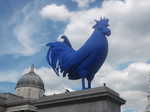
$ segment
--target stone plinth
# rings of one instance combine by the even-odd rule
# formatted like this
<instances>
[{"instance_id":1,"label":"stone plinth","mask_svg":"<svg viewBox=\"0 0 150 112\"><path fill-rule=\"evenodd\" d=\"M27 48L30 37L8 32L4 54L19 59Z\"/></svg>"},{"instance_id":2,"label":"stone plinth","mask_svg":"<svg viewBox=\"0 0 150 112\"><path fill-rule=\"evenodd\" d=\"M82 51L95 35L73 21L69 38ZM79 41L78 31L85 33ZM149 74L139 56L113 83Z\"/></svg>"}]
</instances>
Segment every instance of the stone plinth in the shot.
<instances>
[{"instance_id":1,"label":"stone plinth","mask_svg":"<svg viewBox=\"0 0 150 112\"><path fill-rule=\"evenodd\" d=\"M121 105L125 104L125 100L119 97L119 94L112 90L106 87L99 87L97 88L93 88L91 89L78 91L65 93L63 94L59 94L43 97L34 103L32 104L36 107L37 107L39 112L121 112Z\"/></svg>"}]
</instances>

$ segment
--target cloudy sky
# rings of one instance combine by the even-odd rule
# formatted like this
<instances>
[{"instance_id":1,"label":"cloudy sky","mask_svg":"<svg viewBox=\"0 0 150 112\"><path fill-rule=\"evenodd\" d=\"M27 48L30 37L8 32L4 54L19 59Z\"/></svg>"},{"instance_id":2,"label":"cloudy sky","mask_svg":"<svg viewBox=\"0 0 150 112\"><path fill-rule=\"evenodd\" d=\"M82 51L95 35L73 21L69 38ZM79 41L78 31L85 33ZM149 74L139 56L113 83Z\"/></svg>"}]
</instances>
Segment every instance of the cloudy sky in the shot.
<instances>
[{"instance_id":1,"label":"cloudy sky","mask_svg":"<svg viewBox=\"0 0 150 112\"><path fill-rule=\"evenodd\" d=\"M150 71L150 51L149 53L150 45L150 0L0 0L0 92L15 92L14 88L17 81L23 74L28 72L31 64L35 64L36 68L36 71L45 82L46 94L50 94L64 92L66 88L73 90L79 90L81 87L81 81L79 80L73 82L61 77L57 77L53 71L51 70L46 61L46 54L48 49L45 45L49 42L56 41L59 36L63 34L67 35L71 42L73 47L76 49L80 48L85 41L86 41L93 30L92 27L95 24L94 19L98 19L102 16L108 17L110 20L110 27L112 31L112 35L108 37L109 45L109 52L105 63L96 75L91 87L99 87L105 82L109 87L120 93L121 96L128 101L122 108L122 112L144 112L147 101L148 81L148 74Z\"/></svg>"}]
</instances>

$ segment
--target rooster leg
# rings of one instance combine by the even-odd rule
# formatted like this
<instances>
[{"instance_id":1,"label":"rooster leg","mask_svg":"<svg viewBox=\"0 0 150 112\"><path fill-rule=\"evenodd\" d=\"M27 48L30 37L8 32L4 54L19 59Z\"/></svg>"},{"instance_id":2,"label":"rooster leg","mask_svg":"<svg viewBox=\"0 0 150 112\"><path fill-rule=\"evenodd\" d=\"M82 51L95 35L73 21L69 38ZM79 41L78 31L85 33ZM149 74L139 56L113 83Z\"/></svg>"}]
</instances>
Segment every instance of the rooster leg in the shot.
<instances>
[{"instance_id":1,"label":"rooster leg","mask_svg":"<svg viewBox=\"0 0 150 112\"><path fill-rule=\"evenodd\" d=\"M84 91L85 87L85 78L82 78L82 88Z\"/></svg>"},{"instance_id":2,"label":"rooster leg","mask_svg":"<svg viewBox=\"0 0 150 112\"><path fill-rule=\"evenodd\" d=\"M88 80L88 88L91 88L91 81Z\"/></svg>"}]
</instances>

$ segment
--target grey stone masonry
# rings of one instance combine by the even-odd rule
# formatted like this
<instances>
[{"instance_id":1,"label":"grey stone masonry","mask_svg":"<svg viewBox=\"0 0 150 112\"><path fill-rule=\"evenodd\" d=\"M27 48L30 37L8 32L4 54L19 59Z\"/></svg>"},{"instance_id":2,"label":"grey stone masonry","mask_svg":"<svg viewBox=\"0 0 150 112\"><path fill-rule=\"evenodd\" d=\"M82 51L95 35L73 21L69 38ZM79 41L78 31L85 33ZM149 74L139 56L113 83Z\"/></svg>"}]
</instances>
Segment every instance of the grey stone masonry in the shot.
<instances>
[{"instance_id":1,"label":"grey stone masonry","mask_svg":"<svg viewBox=\"0 0 150 112\"><path fill-rule=\"evenodd\" d=\"M13 107L8 107L6 111L4 112L37 112L37 108L31 105L26 104L26 105L15 106Z\"/></svg>"},{"instance_id":2,"label":"grey stone masonry","mask_svg":"<svg viewBox=\"0 0 150 112\"><path fill-rule=\"evenodd\" d=\"M5 98L1 96L0 97L0 112L4 112L6 108L5 105L6 105L5 102L6 98Z\"/></svg>"},{"instance_id":3,"label":"grey stone masonry","mask_svg":"<svg viewBox=\"0 0 150 112\"><path fill-rule=\"evenodd\" d=\"M60 94L56 94L48 96L43 97L35 102L33 102L33 105L38 108L38 112L121 112L121 105L125 104L125 100L121 98L120 98L119 94L107 87L97 87L99 88L94 88L90 89L77 91L73 92L69 92Z\"/></svg>"}]
</instances>

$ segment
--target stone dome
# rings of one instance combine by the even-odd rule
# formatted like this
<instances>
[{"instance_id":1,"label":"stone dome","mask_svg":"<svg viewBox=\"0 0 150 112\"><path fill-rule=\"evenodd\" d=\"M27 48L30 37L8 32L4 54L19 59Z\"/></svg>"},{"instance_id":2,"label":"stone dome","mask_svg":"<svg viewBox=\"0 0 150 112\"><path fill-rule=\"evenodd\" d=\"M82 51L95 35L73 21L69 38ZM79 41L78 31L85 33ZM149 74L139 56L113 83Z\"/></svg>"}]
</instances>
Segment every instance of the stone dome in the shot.
<instances>
[{"instance_id":1,"label":"stone dome","mask_svg":"<svg viewBox=\"0 0 150 112\"><path fill-rule=\"evenodd\" d=\"M32 65L31 70L20 78L16 85L16 88L25 87L32 87L39 88L43 90L46 90L44 88L44 84L42 80L39 76L40 75L37 75L34 71L34 65Z\"/></svg>"}]
</instances>

